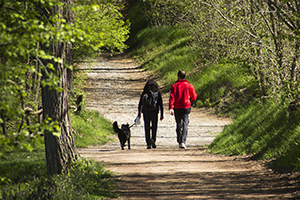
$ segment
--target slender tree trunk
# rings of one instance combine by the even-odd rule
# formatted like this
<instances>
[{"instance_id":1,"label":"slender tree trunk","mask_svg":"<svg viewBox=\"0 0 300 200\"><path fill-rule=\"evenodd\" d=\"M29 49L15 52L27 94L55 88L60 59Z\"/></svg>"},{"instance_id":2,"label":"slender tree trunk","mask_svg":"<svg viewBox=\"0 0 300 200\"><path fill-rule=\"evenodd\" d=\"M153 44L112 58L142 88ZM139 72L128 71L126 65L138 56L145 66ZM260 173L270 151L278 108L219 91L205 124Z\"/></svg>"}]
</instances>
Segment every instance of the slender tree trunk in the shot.
<instances>
[{"instance_id":1,"label":"slender tree trunk","mask_svg":"<svg viewBox=\"0 0 300 200\"><path fill-rule=\"evenodd\" d=\"M4 113L0 113L0 118L2 119L1 128L2 126L2 131L4 136L7 136L6 126L5 122L5 118L3 114ZM0 110L1 112L1 108Z\"/></svg>"},{"instance_id":2,"label":"slender tree trunk","mask_svg":"<svg viewBox=\"0 0 300 200\"><path fill-rule=\"evenodd\" d=\"M63 89L59 92L55 90L48 87L43 87L42 90L43 116L44 120L45 118L50 117L52 121L56 121L59 123L61 135L58 137L50 133L45 133L44 137L45 141L45 149L46 155L47 171L49 175L57 174L61 173L70 167L70 163L72 160L76 160L75 144L73 139L68 102L68 89L69 85L68 78L68 69L64 65L68 57L67 53L69 53L67 43L53 43L49 50L54 53L53 54L62 59L62 63L52 63L55 69L53 73L59 78L59 85L57 85ZM67 15L65 14L72 11L70 10L63 12L63 8L55 8L54 13L58 12L61 14ZM66 3L70 3L70 0L62 0ZM46 78L44 73L44 78Z\"/></svg>"},{"instance_id":3,"label":"slender tree trunk","mask_svg":"<svg viewBox=\"0 0 300 200\"><path fill-rule=\"evenodd\" d=\"M292 65L290 70L291 82L292 89L296 90L298 83L298 81L299 77L298 79L299 74L298 67L300 55L300 43L297 41L295 45L295 49L294 50L295 54L293 60Z\"/></svg>"},{"instance_id":4,"label":"slender tree trunk","mask_svg":"<svg viewBox=\"0 0 300 200\"><path fill-rule=\"evenodd\" d=\"M74 0L64 0L69 7L69 8L64 11L65 18L67 22L72 23L74 23L74 14L71 9L74 5ZM65 58L68 64L72 64L73 59L74 55L73 49L72 48L72 44L66 44L66 48L65 50L66 56ZM74 75L73 70L67 69L67 75L68 83L67 87L70 93L70 95L73 95L73 86L74 82L73 79Z\"/></svg>"},{"instance_id":5,"label":"slender tree trunk","mask_svg":"<svg viewBox=\"0 0 300 200\"><path fill-rule=\"evenodd\" d=\"M260 82L261 94L263 102L265 102L265 99L267 95L266 85L267 86L266 76L265 71L267 71L263 69L265 69L265 65L263 60L261 47L262 48L260 45L259 50L259 55L258 55L260 59L260 66L259 70L260 78Z\"/></svg>"}]
</instances>

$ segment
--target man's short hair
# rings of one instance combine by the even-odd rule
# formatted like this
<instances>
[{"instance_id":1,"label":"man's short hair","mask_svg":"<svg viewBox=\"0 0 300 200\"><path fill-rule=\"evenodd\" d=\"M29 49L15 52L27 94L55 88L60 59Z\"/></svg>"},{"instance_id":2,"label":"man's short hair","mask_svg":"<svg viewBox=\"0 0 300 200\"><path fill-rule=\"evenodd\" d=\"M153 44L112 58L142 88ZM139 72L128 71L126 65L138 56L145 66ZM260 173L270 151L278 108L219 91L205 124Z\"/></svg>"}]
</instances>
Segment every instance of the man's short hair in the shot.
<instances>
[{"instance_id":1,"label":"man's short hair","mask_svg":"<svg viewBox=\"0 0 300 200\"><path fill-rule=\"evenodd\" d=\"M184 79L186 75L185 71L181 70L179 70L177 75L179 75L177 76L181 79Z\"/></svg>"}]
</instances>

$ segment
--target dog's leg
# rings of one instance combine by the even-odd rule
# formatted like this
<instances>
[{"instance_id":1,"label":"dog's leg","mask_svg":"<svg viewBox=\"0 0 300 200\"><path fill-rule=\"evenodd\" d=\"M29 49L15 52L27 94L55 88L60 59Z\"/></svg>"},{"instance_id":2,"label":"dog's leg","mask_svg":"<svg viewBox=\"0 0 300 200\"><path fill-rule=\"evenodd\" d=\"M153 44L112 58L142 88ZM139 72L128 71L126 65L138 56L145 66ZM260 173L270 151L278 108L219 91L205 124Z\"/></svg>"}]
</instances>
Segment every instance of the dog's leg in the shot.
<instances>
[{"instance_id":1,"label":"dog's leg","mask_svg":"<svg viewBox=\"0 0 300 200\"><path fill-rule=\"evenodd\" d=\"M124 150L124 144L121 140L120 142L120 145L122 150Z\"/></svg>"}]
</instances>

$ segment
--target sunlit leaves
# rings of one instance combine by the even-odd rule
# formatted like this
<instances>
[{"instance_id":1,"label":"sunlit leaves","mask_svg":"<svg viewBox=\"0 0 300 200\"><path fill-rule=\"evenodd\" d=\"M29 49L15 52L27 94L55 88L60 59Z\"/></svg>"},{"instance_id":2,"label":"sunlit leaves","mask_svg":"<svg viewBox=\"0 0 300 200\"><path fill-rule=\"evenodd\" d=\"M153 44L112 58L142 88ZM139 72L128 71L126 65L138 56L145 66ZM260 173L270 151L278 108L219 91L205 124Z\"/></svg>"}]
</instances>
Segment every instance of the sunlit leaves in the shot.
<instances>
[{"instance_id":1,"label":"sunlit leaves","mask_svg":"<svg viewBox=\"0 0 300 200\"><path fill-rule=\"evenodd\" d=\"M273 97L283 100L282 96L292 100L299 95L299 66L300 60L299 53L300 19L299 5L298 1L289 1L283 0L275 1L271 0L261 1L243 1L237 0L233 1L223 0L209 1L169 0L165 1L159 0L144 1L146 15L149 16L149 24L156 26L173 25L176 23L181 26L192 39L191 46L195 49L200 52L198 65L204 65L228 59L232 62L241 62L252 72L254 77L261 82L258 85L261 91L261 96L268 97Z\"/></svg>"},{"instance_id":2,"label":"sunlit leaves","mask_svg":"<svg viewBox=\"0 0 300 200\"><path fill-rule=\"evenodd\" d=\"M86 53L90 54L91 51L98 50L103 47L109 50L113 50L117 49L122 51L128 47L124 44L128 37L129 31L129 22L125 22L121 19L122 15L118 9L120 8L110 3L102 4L95 2L90 3L86 2L83 4L77 5L75 11L75 22L76 26L80 27L84 32L82 35L81 39L86 39L82 42L78 43L75 42L75 48L80 51L81 55ZM86 46L93 46L89 51L85 48ZM88 52L82 52L83 50L86 51Z\"/></svg>"},{"instance_id":3,"label":"sunlit leaves","mask_svg":"<svg viewBox=\"0 0 300 200\"><path fill-rule=\"evenodd\" d=\"M59 122L55 121L52 121L52 119L48 117L48 118L45 119L44 123L41 128L43 132L43 133L48 134L52 134L57 137L60 137L61 133L60 129Z\"/></svg>"},{"instance_id":4,"label":"sunlit leaves","mask_svg":"<svg viewBox=\"0 0 300 200\"><path fill-rule=\"evenodd\" d=\"M59 58L42 48L43 47L49 47L52 43L61 42L69 42L72 35L63 33L70 31L74 34L73 26L65 26L66 20L58 16L50 16L51 6L63 6L62 3L56 0L49 0L45 1L33 0L18 1L2 0L0 8L0 97L0 104L1 124L5 122L5 128L7 129L10 139L15 140L14 134L18 136L18 140L28 136L28 128L32 128L36 126L36 119L32 122L31 127L27 126L24 121L25 117L25 112L24 108L28 106L37 111L41 99L36 99L36 103L32 103L34 98L38 98L40 80L38 77L42 76L42 70L44 70L46 76L42 83L45 86L61 91L61 87L59 87L59 79L55 74L53 65L47 65L45 61L51 60L55 63L62 64L63 60ZM1 127L0 134L1 136L3 131ZM56 33L61 33L58 38ZM13 143L8 143L11 145L17 145ZM63 24L58 27L57 24ZM34 88L37 90L32 90Z\"/></svg>"},{"instance_id":5,"label":"sunlit leaves","mask_svg":"<svg viewBox=\"0 0 300 200\"><path fill-rule=\"evenodd\" d=\"M18 134L26 132L28 127L24 124L25 114L24 108L27 106L36 111L41 104L40 90L43 86L53 90L58 93L63 91L60 78L63 68L73 69L71 60L66 61L64 57L60 55L55 55L52 48L59 43L72 44L75 56L81 57L95 52L104 47L110 50L123 50L127 47L124 43L128 37L129 29L129 23L125 23L122 19L122 15L119 11L120 7L113 4L97 0L77 2L76 6L69 7L58 0L28 0L20 1L2 0L0 7L0 102L1 125L5 120L9 133L18 132ZM53 13L53 6L60 7L65 10L72 9L75 13L76 22L70 21L58 13ZM48 131L59 137L60 129L58 124L52 124L53 129ZM37 119L35 118L30 126L37 130ZM0 128L0 136L3 130Z\"/></svg>"}]
</instances>

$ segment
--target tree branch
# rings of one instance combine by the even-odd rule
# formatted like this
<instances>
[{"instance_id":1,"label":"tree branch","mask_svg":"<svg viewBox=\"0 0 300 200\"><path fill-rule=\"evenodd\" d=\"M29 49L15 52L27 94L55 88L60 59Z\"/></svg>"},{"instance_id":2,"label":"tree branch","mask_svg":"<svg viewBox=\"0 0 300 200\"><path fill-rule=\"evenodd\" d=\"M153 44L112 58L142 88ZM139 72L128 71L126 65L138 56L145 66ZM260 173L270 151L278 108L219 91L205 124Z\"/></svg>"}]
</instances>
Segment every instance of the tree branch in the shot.
<instances>
[{"instance_id":1,"label":"tree branch","mask_svg":"<svg viewBox=\"0 0 300 200\"><path fill-rule=\"evenodd\" d=\"M293 31L297 30L297 28L295 24L293 24L293 22L290 17L289 18L285 11L280 8L277 4L276 2L270 0L270 2L269 0L270 4L272 4L278 11L276 12L280 19L282 19L285 24Z\"/></svg>"},{"instance_id":2,"label":"tree branch","mask_svg":"<svg viewBox=\"0 0 300 200\"><path fill-rule=\"evenodd\" d=\"M256 38L258 37L245 29L239 26L225 16L221 11L216 8L211 4L209 4L201 0L198 0L199 2L204 4L212 8L216 11L217 11L220 16L231 24L244 31L252 37L255 38Z\"/></svg>"}]
</instances>

